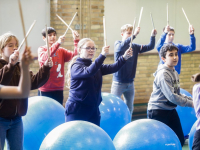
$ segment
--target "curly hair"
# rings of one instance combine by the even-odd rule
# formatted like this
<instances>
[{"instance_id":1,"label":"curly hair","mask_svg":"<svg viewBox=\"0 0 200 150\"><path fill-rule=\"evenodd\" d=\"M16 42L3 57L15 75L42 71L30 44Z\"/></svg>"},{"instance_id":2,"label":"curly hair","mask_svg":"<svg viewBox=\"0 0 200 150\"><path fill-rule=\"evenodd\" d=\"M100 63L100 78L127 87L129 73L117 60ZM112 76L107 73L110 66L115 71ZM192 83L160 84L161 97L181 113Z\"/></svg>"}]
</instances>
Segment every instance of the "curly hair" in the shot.
<instances>
[{"instance_id":1,"label":"curly hair","mask_svg":"<svg viewBox=\"0 0 200 150\"><path fill-rule=\"evenodd\" d=\"M171 44L164 44L161 48L160 52L160 56L164 58L166 58L166 55L167 51L171 51L175 49L176 50L178 51L178 49L175 45Z\"/></svg>"}]
</instances>

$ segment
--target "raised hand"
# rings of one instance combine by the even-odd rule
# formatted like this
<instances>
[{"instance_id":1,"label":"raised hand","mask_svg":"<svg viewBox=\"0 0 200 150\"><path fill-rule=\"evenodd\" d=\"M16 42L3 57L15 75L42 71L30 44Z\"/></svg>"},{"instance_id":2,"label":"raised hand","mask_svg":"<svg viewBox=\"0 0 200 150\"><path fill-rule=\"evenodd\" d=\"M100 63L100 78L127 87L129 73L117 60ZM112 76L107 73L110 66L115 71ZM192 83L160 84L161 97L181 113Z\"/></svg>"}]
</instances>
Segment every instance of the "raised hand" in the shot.
<instances>
[{"instance_id":1,"label":"raised hand","mask_svg":"<svg viewBox=\"0 0 200 150\"><path fill-rule=\"evenodd\" d=\"M17 50L15 50L13 54L10 55L9 59L9 63L13 64L14 66L18 61L19 55L19 51Z\"/></svg>"},{"instance_id":2,"label":"raised hand","mask_svg":"<svg viewBox=\"0 0 200 150\"><path fill-rule=\"evenodd\" d=\"M189 28L189 32L190 36L192 34L194 34L194 29L192 25L190 25Z\"/></svg>"},{"instance_id":3,"label":"raised hand","mask_svg":"<svg viewBox=\"0 0 200 150\"><path fill-rule=\"evenodd\" d=\"M131 56L132 58L133 52L131 46L130 48L126 50L123 56L124 59L126 60L130 58Z\"/></svg>"},{"instance_id":4,"label":"raised hand","mask_svg":"<svg viewBox=\"0 0 200 150\"><path fill-rule=\"evenodd\" d=\"M153 29L151 33L151 36L156 36L157 34L157 30L155 29Z\"/></svg>"},{"instance_id":5,"label":"raised hand","mask_svg":"<svg viewBox=\"0 0 200 150\"><path fill-rule=\"evenodd\" d=\"M50 57L45 61L44 66L53 67L53 64L52 57Z\"/></svg>"},{"instance_id":6,"label":"raised hand","mask_svg":"<svg viewBox=\"0 0 200 150\"><path fill-rule=\"evenodd\" d=\"M110 46L104 46L102 49L102 50L101 54L105 56L108 54L109 54L109 50Z\"/></svg>"},{"instance_id":7,"label":"raised hand","mask_svg":"<svg viewBox=\"0 0 200 150\"><path fill-rule=\"evenodd\" d=\"M79 36L78 32L75 30L73 30L72 35L74 39L75 40L79 40L80 37Z\"/></svg>"}]
</instances>

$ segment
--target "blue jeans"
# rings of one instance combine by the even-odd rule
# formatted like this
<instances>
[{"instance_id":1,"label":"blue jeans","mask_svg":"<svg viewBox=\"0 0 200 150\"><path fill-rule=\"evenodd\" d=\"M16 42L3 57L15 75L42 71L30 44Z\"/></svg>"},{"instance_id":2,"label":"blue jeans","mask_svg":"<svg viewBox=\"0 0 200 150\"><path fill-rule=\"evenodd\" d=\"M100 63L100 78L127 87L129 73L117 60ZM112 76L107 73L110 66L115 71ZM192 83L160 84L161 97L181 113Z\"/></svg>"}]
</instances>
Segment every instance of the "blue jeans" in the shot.
<instances>
[{"instance_id":1,"label":"blue jeans","mask_svg":"<svg viewBox=\"0 0 200 150\"><path fill-rule=\"evenodd\" d=\"M23 125L21 117L16 117L12 119L8 119L2 118L0 116L0 149L4 150L5 139L7 143L7 150L23 150Z\"/></svg>"},{"instance_id":2,"label":"blue jeans","mask_svg":"<svg viewBox=\"0 0 200 150\"><path fill-rule=\"evenodd\" d=\"M128 107L130 111L131 116L132 115L134 107L133 105L134 99L134 82L128 83L122 83L114 81L113 80L111 90L111 94L113 94L119 97L121 97L122 93L123 95L124 101L125 103Z\"/></svg>"}]
</instances>

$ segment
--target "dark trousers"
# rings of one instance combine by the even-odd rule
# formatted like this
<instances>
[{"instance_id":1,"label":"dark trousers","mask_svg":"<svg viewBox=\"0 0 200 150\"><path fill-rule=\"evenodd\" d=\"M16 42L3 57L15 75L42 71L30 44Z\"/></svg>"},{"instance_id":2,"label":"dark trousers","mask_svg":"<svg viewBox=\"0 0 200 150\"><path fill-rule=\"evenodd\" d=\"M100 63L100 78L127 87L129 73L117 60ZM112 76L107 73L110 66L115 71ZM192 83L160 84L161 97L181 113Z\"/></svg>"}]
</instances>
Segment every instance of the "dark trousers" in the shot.
<instances>
[{"instance_id":1,"label":"dark trousers","mask_svg":"<svg viewBox=\"0 0 200 150\"><path fill-rule=\"evenodd\" d=\"M194 135L193 143L192 150L200 150L200 130L197 130Z\"/></svg>"},{"instance_id":2,"label":"dark trousers","mask_svg":"<svg viewBox=\"0 0 200 150\"><path fill-rule=\"evenodd\" d=\"M82 104L80 103L67 101L66 105L65 106L66 111L65 112L65 121L67 122L77 120L81 120L90 122L96 124L98 126L100 126L100 123L101 115L98 107L91 106Z\"/></svg>"},{"instance_id":3,"label":"dark trousers","mask_svg":"<svg viewBox=\"0 0 200 150\"><path fill-rule=\"evenodd\" d=\"M61 104L62 106L63 104L63 97L64 99L63 94L63 90L55 91L47 92L43 92L39 90L38 91L38 96L44 96L49 97L55 100Z\"/></svg>"},{"instance_id":4,"label":"dark trousers","mask_svg":"<svg viewBox=\"0 0 200 150\"><path fill-rule=\"evenodd\" d=\"M148 113L148 118L157 120L161 122L162 122L168 126L175 132L179 139L182 146L183 146L185 141L183 132L179 117L175 109L171 110L149 110Z\"/></svg>"}]
</instances>

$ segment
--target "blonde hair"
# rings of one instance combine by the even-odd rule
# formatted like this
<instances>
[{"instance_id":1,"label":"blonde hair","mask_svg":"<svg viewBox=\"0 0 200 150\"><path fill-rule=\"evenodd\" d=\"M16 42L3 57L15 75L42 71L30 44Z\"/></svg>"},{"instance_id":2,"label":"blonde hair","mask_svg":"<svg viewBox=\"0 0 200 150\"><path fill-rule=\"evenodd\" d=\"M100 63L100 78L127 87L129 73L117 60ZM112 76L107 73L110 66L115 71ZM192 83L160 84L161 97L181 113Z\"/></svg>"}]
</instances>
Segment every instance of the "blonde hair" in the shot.
<instances>
[{"instance_id":1,"label":"blonde hair","mask_svg":"<svg viewBox=\"0 0 200 150\"><path fill-rule=\"evenodd\" d=\"M133 26L130 24L126 24L122 26L121 29L121 33L124 33L126 31L132 31L133 30Z\"/></svg>"},{"instance_id":2,"label":"blonde hair","mask_svg":"<svg viewBox=\"0 0 200 150\"><path fill-rule=\"evenodd\" d=\"M197 74L192 75L191 80L194 82L200 82L200 73L195 73Z\"/></svg>"},{"instance_id":3,"label":"blonde hair","mask_svg":"<svg viewBox=\"0 0 200 150\"><path fill-rule=\"evenodd\" d=\"M75 56L74 56L70 62L69 62L67 67L68 69L66 74L67 78L67 87L70 88L71 74L71 66L76 62L77 58L81 57L79 55L79 54ZM94 41L89 38L84 38L80 40L77 47L78 52L84 44L85 46L85 42L86 43L90 41L92 41L94 44Z\"/></svg>"},{"instance_id":4,"label":"blonde hair","mask_svg":"<svg viewBox=\"0 0 200 150\"><path fill-rule=\"evenodd\" d=\"M2 54L2 51L4 48L12 39L13 38L16 40L17 44L18 47L19 43L19 42L17 38L14 34L7 32L9 33L6 33L0 36L0 50Z\"/></svg>"}]
</instances>

